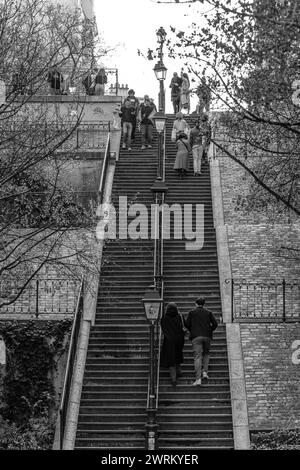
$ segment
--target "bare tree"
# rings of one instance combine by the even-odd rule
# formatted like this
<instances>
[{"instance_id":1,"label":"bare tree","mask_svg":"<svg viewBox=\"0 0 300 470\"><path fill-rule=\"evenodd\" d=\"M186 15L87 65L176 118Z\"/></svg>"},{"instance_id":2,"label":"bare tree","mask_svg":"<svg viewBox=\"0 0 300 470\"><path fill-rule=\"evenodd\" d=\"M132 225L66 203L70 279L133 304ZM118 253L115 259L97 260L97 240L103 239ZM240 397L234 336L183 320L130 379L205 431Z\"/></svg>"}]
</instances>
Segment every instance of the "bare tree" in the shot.
<instances>
[{"instance_id":1,"label":"bare tree","mask_svg":"<svg viewBox=\"0 0 300 470\"><path fill-rule=\"evenodd\" d=\"M51 100L44 99L51 91L49 83L49 73L54 67L70 85L74 83L81 85L83 76L94 67L97 56L105 53L101 44L96 44L92 23L86 21L77 10L67 11L61 6L50 5L42 0L5 0L0 3L0 78L6 83L6 101L0 108L0 280L6 282L17 280L19 287L13 299L0 292L0 307L14 301L28 285L33 277L54 266L59 266L59 270L69 276L80 277L84 271L97 269L93 249L93 232L94 214L93 207L88 208L81 204L73 190L64 181L64 173L72 158L72 148L63 152L64 145L74 135L81 123L83 109L75 93L69 110L63 111L59 105L51 105ZM67 87L59 87L59 93L67 93Z\"/></svg>"},{"instance_id":2,"label":"bare tree","mask_svg":"<svg viewBox=\"0 0 300 470\"><path fill-rule=\"evenodd\" d=\"M180 31L171 26L172 38L168 40L169 56L182 58L196 85L194 92L204 82L210 93L213 102L220 104L227 111L219 114L219 134L223 139L213 140L220 151L245 169L254 180L253 190L246 202L249 207L257 208L259 204L269 210L277 209L300 214L300 158L300 100L296 100L299 75L300 29L299 2L292 0L255 0L247 2L240 0L221 1L217 0L180 0L172 2L162 1L157 3L173 3L175 8L182 3L200 7L198 12L193 12L193 22L188 30Z\"/></svg>"}]
</instances>

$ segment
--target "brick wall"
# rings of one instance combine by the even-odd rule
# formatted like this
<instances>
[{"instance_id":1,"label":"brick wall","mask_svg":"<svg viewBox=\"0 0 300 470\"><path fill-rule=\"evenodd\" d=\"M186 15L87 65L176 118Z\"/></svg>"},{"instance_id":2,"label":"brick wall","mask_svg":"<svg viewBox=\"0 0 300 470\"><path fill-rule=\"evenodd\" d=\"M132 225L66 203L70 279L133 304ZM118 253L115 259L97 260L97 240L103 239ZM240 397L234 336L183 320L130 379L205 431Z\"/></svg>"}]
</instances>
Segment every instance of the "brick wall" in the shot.
<instances>
[{"instance_id":1,"label":"brick wall","mask_svg":"<svg viewBox=\"0 0 300 470\"><path fill-rule=\"evenodd\" d=\"M230 224L249 224L272 223L287 224L291 221L296 222L297 218L293 213L288 211L282 204L277 209L273 207L260 205L256 200L256 209L252 211L250 210L245 210L247 206L244 203L245 199L254 183L254 179L250 176L248 172L230 158L219 153L219 161L222 178L222 186L223 202L225 223ZM246 163L251 169L251 159L249 158Z\"/></svg>"},{"instance_id":2,"label":"brick wall","mask_svg":"<svg viewBox=\"0 0 300 470\"><path fill-rule=\"evenodd\" d=\"M248 279L269 278L285 278L300 279L300 265L299 260L296 260L294 251L289 251L284 247L298 248L300 253L300 223L296 225L272 224L262 223L264 224L242 224L228 225L228 237L232 271L233 277L244 277Z\"/></svg>"},{"instance_id":3,"label":"brick wall","mask_svg":"<svg viewBox=\"0 0 300 470\"><path fill-rule=\"evenodd\" d=\"M250 211L241 203L249 193L253 180L239 165L219 153L219 158L224 215L224 220L227 227L230 261L233 277L256 281L268 278L277 279L300 280L300 257L295 250L300 250L300 219L278 206L271 211L262 207L261 210ZM273 323L241 323L240 326L250 429L271 429L284 426L292 428L300 426L300 360L292 362L292 355L298 352L292 346L298 345L300 359L300 323ZM299 315L300 310L300 291L293 310Z\"/></svg>"},{"instance_id":4,"label":"brick wall","mask_svg":"<svg viewBox=\"0 0 300 470\"><path fill-rule=\"evenodd\" d=\"M295 345L295 341L300 340L300 323L296 324L253 324L241 325L241 334L246 384L249 424L251 429L270 429L287 426L291 428L300 426L300 364L294 363L297 351L300 347Z\"/></svg>"},{"instance_id":5,"label":"brick wall","mask_svg":"<svg viewBox=\"0 0 300 470\"><path fill-rule=\"evenodd\" d=\"M40 314L73 314L76 308L80 284L81 277L83 273L98 273L98 244L95 238L95 232L81 229L71 232L66 232L61 240L61 244L57 247L57 251L54 253L58 260L56 263L45 264L39 272L35 279L30 282L24 291L16 301L7 306L0 307L0 318L2 313L31 314L36 314L37 287L36 278L39 278L38 303L38 309ZM27 278L22 277L22 273L17 272L19 279L4 279L0 280L0 304L9 300L13 300L19 292L24 283ZM82 258L78 259L76 254L81 252ZM26 229L21 232L26 234ZM35 255L40 254L36 250ZM33 258L33 252L31 254Z\"/></svg>"}]
</instances>

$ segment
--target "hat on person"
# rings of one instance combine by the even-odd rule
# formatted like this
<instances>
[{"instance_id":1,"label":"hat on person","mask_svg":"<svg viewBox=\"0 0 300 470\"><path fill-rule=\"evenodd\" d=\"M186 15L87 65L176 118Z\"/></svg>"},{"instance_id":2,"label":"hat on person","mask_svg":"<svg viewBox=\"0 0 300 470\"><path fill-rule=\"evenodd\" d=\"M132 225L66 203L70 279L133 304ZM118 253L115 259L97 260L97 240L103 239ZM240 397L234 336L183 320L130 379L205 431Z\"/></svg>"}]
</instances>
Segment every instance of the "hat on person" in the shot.
<instances>
[{"instance_id":1,"label":"hat on person","mask_svg":"<svg viewBox=\"0 0 300 470\"><path fill-rule=\"evenodd\" d=\"M176 118L183 118L183 113L179 112L176 114Z\"/></svg>"},{"instance_id":2,"label":"hat on person","mask_svg":"<svg viewBox=\"0 0 300 470\"><path fill-rule=\"evenodd\" d=\"M131 88L128 92L128 94L135 94L135 91L132 89Z\"/></svg>"},{"instance_id":3,"label":"hat on person","mask_svg":"<svg viewBox=\"0 0 300 470\"><path fill-rule=\"evenodd\" d=\"M185 132L184 131L180 131L177 137L177 140L181 138L185 138L186 139L188 138Z\"/></svg>"},{"instance_id":4,"label":"hat on person","mask_svg":"<svg viewBox=\"0 0 300 470\"><path fill-rule=\"evenodd\" d=\"M198 305L204 305L205 303L205 299L204 297L200 297L196 299L195 303Z\"/></svg>"}]
</instances>

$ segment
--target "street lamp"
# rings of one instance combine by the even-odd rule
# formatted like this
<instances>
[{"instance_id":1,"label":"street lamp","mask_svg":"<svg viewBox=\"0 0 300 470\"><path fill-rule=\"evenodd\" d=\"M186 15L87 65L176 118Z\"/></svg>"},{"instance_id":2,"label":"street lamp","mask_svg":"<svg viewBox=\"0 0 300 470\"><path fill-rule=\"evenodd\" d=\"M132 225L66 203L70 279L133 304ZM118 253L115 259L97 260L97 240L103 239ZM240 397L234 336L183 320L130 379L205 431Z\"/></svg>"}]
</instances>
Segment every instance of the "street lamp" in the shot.
<instances>
[{"instance_id":1,"label":"street lamp","mask_svg":"<svg viewBox=\"0 0 300 470\"><path fill-rule=\"evenodd\" d=\"M162 135L165 129L165 126L167 118L163 113L159 112L154 115L153 119L155 123L156 128L158 135L158 156L157 175L158 177L162 177L163 169L162 146L163 148L162 141Z\"/></svg>"},{"instance_id":2,"label":"street lamp","mask_svg":"<svg viewBox=\"0 0 300 470\"><path fill-rule=\"evenodd\" d=\"M156 403L155 376L154 353L154 331L155 325L159 317L160 310L163 300L156 289L155 285L151 285L145 292L145 296L142 300L144 306L145 314L149 324L149 357L150 373L149 396L149 400L147 404L147 415L146 434L147 450L155 450L156 448L157 433L158 425L156 421Z\"/></svg>"},{"instance_id":3,"label":"street lamp","mask_svg":"<svg viewBox=\"0 0 300 470\"><path fill-rule=\"evenodd\" d=\"M159 60L153 69L156 77L159 82L160 86L159 99L159 112L165 112L165 100L164 85L164 81L166 77L167 68L165 66L163 62L163 46L166 39L166 33L163 27L161 27L156 31L157 39L159 44L158 53Z\"/></svg>"}]
</instances>

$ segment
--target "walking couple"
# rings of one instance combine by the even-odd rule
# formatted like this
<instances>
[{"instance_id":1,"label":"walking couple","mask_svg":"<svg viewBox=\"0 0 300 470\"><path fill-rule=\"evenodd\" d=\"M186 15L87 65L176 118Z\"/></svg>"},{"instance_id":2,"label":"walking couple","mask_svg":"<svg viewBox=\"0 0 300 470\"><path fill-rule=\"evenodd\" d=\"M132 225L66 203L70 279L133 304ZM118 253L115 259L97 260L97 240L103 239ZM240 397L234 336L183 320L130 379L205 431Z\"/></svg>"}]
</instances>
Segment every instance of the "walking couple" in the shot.
<instances>
[{"instance_id":1,"label":"walking couple","mask_svg":"<svg viewBox=\"0 0 300 470\"><path fill-rule=\"evenodd\" d=\"M176 303L172 302L167 305L165 313L161 320L161 326L164 336L161 354L161 366L169 369L172 386L176 386L178 378L182 376L181 365L183 362L183 351L186 328L190 333L190 338L192 342L194 360L195 376L195 380L192 385L197 386L207 382L208 376L209 354L213 331L217 328L218 324L216 319L211 311L204 308L205 302L205 298L198 298L195 302L195 308L189 312L186 320L178 311Z\"/></svg>"},{"instance_id":2,"label":"walking couple","mask_svg":"<svg viewBox=\"0 0 300 470\"><path fill-rule=\"evenodd\" d=\"M183 109L186 109L188 115L190 112L190 84L189 79L187 73L181 72L181 77L178 76L177 72L174 72L173 77L170 84L171 92L171 99L173 106L174 110L174 114L175 114Z\"/></svg>"}]
</instances>

